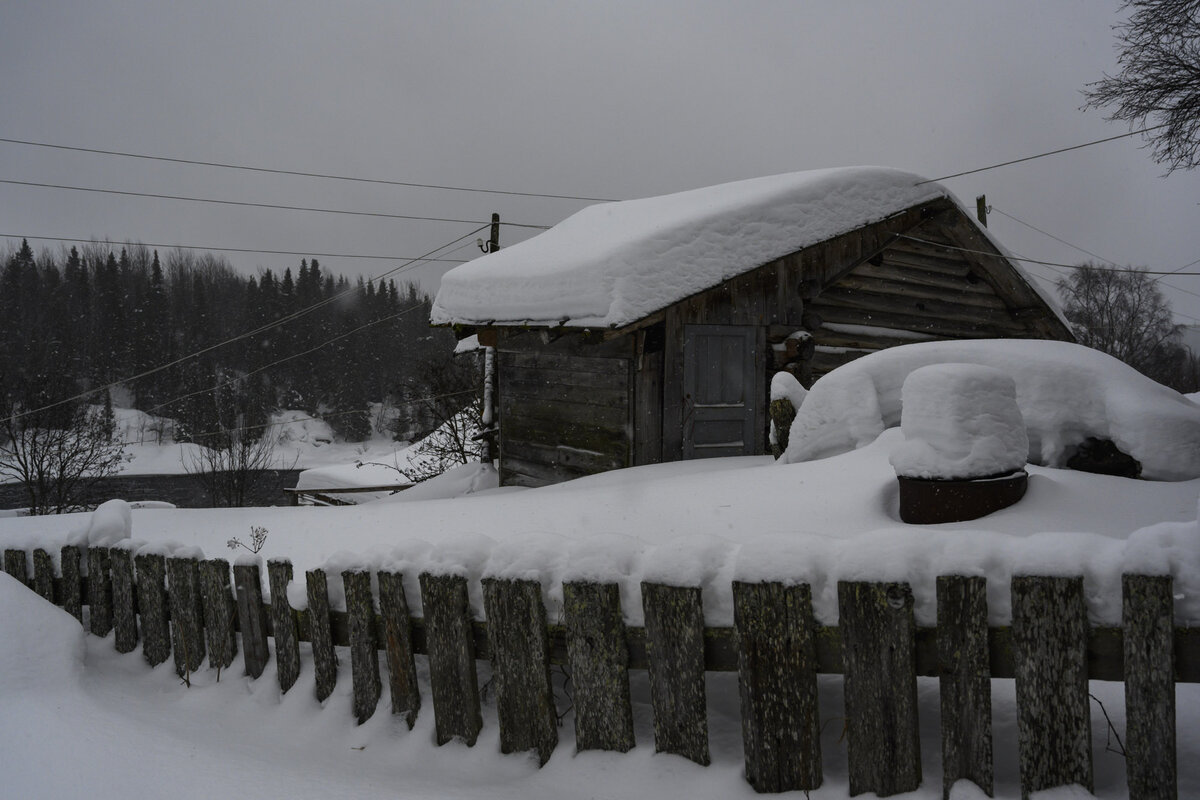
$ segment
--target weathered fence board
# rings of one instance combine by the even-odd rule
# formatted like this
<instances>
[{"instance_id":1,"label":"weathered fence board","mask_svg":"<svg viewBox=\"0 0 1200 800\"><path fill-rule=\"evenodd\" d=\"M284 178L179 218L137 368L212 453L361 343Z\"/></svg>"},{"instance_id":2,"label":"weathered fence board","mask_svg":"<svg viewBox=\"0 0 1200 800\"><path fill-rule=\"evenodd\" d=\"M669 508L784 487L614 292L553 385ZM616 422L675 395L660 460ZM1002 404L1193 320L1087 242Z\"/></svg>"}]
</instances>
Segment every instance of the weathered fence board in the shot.
<instances>
[{"instance_id":1,"label":"weathered fence board","mask_svg":"<svg viewBox=\"0 0 1200 800\"><path fill-rule=\"evenodd\" d=\"M1173 799L1177 797L1177 774L1175 728L1176 714L1173 673L1174 643L1173 582L1170 576L1146 576L1122 575L1126 717L1125 751L1128 787L1131 800Z\"/></svg>"},{"instance_id":2,"label":"weathered fence board","mask_svg":"<svg viewBox=\"0 0 1200 800\"><path fill-rule=\"evenodd\" d=\"M82 623L82 583L80 563L81 559L81 553L78 547L68 545L63 547L60 555L62 607Z\"/></svg>"},{"instance_id":3,"label":"weathered fence board","mask_svg":"<svg viewBox=\"0 0 1200 800\"><path fill-rule=\"evenodd\" d=\"M3 564L4 572L21 582L24 585L29 585L27 570L27 557L24 550L11 548L4 551Z\"/></svg>"},{"instance_id":4,"label":"weathered fence board","mask_svg":"<svg viewBox=\"0 0 1200 800\"><path fill-rule=\"evenodd\" d=\"M156 553L139 553L135 558L138 602L144 658L151 667L163 663L171 654L171 641L167 606L168 600L165 585L166 569L164 556Z\"/></svg>"},{"instance_id":5,"label":"weathered fence board","mask_svg":"<svg viewBox=\"0 0 1200 800\"><path fill-rule=\"evenodd\" d=\"M237 612L242 638L242 648L246 674L255 679L262 674L269 659L269 650L267 640L266 614L262 600L261 570L257 563L235 563L233 570Z\"/></svg>"},{"instance_id":6,"label":"weathered fence board","mask_svg":"<svg viewBox=\"0 0 1200 800\"><path fill-rule=\"evenodd\" d=\"M845 705L850 794L869 792L884 796L918 789L922 779L916 685L914 600L908 583L875 583L838 581L839 615L843 646Z\"/></svg>"},{"instance_id":7,"label":"weathered fence board","mask_svg":"<svg viewBox=\"0 0 1200 800\"><path fill-rule=\"evenodd\" d=\"M644 582L641 586L645 623L646 645L654 723L656 751L681 755L702 765L710 763L707 727L704 645L704 624L701 591L699 587L680 587Z\"/></svg>"},{"instance_id":8,"label":"weathered fence board","mask_svg":"<svg viewBox=\"0 0 1200 800\"><path fill-rule=\"evenodd\" d=\"M210 666L220 670L228 668L232 664L237 652L236 633L235 629L236 605L230 586L230 566L226 559L207 559L198 564L201 600L204 613L206 636Z\"/></svg>"},{"instance_id":9,"label":"weathered fence board","mask_svg":"<svg viewBox=\"0 0 1200 800\"><path fill-rule=\"evenodd\" d=\"M955 780L969 779L991 796L994 782L991 713L991 681L989 660L986 579L980 576L939 576L936 583L943 776L943 796L948 800Z\"/></svg>"},{"instance_id":10,"label":"weathered fence board","mask_svg":"<svg viewBox=\"0 0 1200 800\"><path fill-rule=\"evenodd\" d=\"M322 569L306 571L306 587L308 603L308 614L309 634L314 662L315 684L315 698L321 703L329 697L336 685L337 671L337 659L332 636L326 574Z\"/></svg>"},{"instance_id":11,"label":"weathered fence board","mask_svg":"<svg viewBox=\"0 0 1200 800\"><path fill-rule=\"evenodd\" d=\"M822 773L811 589L808 584L788 585L778 582L749 583L733 582L734 619L739 641L739 682L746 777L756 792L774 792L817 789L822 781Z\"/></svg>"},{"instance_id":12,"label":"weathered fence board","mask_svg":"<svg viewBox=\"0 0 1200 800\"><path fill-rule=\"evenodd\" d=\"M376 645L374 611L370 585L370 573L366 571L349 570L342 572L350 632L350 649L352 672L354 714L360 725L373 715L381 693L378 654Z\"/></svg>"},{"instance_id":13,"label":"weathered fence board","mask_svg":"<svg viewBox=\"0 0 1200 800\"><path fill-rule=\"evenodd\" d=\"M382 571L377 574L379 590L379 601L382 624L381 636L387 657L392 714L404 714L410 731L415 724L421 701L417 680L412 637L412 625L401 573Z\"/></svg>"},{"instance_id":14,"label":"weathered fence board","mask_svg":"<svg viewBox=\"0 0 1200 800\"><path fill-rule=\"evenodd\" d=\"M567 651L572 680L577 750L599 749L626 752L635 746L628 672L629 656L620 604L619 586L615 583L567 582L563 584Z\"/></svg>"},{"instance_id":15,"label":"weathered fence board","mask_svg":"<svg viewBox=\"0 0 1200 800\"><path fill-rule=\"evenodd\" d=\"M289 603L287 595L288 586L293 578L293 569L290 561L273 559L268 561L268 577L270 586L272 630L274 640L278 682L282 693L286 693L294 684L298 678L300 670L299 635L296 615Z\"/></svg>"},{"instance_id":16,"label":"weathered fence board","mask_svg":"<svg viewBox=\"0 0 1200 800\"><path fill-rule=\"evenodd\" d=\"M49 601L54 602L54 575L52 559L49 553L43 549L39 548L33 551L34 577L34 588L37 593Z\"/></svg>"},{"instance_id":17,"label":"weathered fence board","mask_svg":"<svg viewBox=\"0 0 1200 800\"><path fill-rule=\"evenodd\" d=\"M1016 695L1018 707L1018 748L1022 797L1027 799L1031 792L1078 783L1092 792L1093 784L1087 664L1087 615L1082 578L1014 576L1011 584Z\"/></svg>"},{"instance_id":18,"label":"weathered fence board","mask_svg":"<svg viewBox=\"0 0 1200 800\"><path fill-rule=\"evenodd\" d=\"M546 764L557 744L557 716L550 676L550 655L546 616L540 582L530 580L507 580L488 578L483 580L483 595L491 663L493 668L502 753L537 751L540 766Z\"/></svg>"},{"instance_id":19,"label":"weathered fence board","mask_svg":"<svg viewBox=\"0 0 1200 800\"><path fill-rule=\"evenodd\" d=\"M138 642L138 631L134 571L132 555L127 548L112 548L109 552L112 595L112 608L115 649L121 653L128 653L136 649Z\"/></svg>"},{"instance_id":20,"label":"weathered fence board","mask_svg":"<svg viewBox=\"0 0 1200 800\"><path fill-rule=\"evenodd\" d=\"M166 559L169 589L171 626L173 630L173 650L176 672L182 678L188 679L191 673L199 669L205 655L205 646L202 609L199 587L198 559L183 557L171 557Z\"/></svg>"},{"instance_id":21,"label":"weathered fence board","mask_svg":"<svg viewBox=\"0 0 1200 800\"><path fill-rule=\"evenodd\" d=\"M420 582L429 656L431 692L435 718L436 741L440 745L458 737L469 746L474 745L482 725L475 658L474 634L466 578L461 576L421 573Z\"/></svg>"},{"instance_id":22,"label":"weathered fence board","mask_svg":"<svg viewBox=\"0 0 1200 800\"><path fill-rule=\"evenodd\" d=\"M88 548L88 584L89 630L94 635L105 637L112 629L112 588L110 570L110 556L108 547L93 546Z\"/></svg>"}]
</instances>

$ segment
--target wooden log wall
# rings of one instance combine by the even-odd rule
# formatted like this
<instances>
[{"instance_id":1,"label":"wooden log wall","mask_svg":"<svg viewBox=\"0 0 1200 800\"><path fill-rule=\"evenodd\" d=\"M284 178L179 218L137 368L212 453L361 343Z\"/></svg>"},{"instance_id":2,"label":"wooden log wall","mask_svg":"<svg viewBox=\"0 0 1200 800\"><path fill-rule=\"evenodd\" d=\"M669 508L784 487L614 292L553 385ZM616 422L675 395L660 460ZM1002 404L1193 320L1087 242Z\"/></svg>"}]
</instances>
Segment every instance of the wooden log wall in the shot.
<instances>
[{"instance_id":1,"label":"wooden log wall","mask_svg":"<svg viewBox=\"0 0 1200 800\"><path fill-rule=\"evenodd\" d=\"M393 711L411 725L421 710L413 655L428 655L437 741L474 744L482 727L476 660L491 661L503 752L533 752L543 765L558 747L556 698L549 678L552 663L571 668L577 749L630 750L634 745L628 670L649 670L656 749L704 763L709 759L704 673L718 671L738 673L747 782L759 793L816 789L823 780L816 674L842 674L850 790L885 796L914 789L935 776L922 774L915 689L917 676L938 676L940 685L944 793L966 778L990 793L994 783L989 682L995 677L1016 677L1019 780L1023 794L1093 780L1087 680L1124 680L1126 688L1126 770L1131 798L1173 797L1176 783L1174 684L1200 681L1200 629L1175 626L1171 577L1124 575L1122 627L1088 627L1082 578L1018 576L1012 580L1013 625L987 626L987 582L981 577L940 576L937 583L938 627L920 629L914 624L912 591L906 583L841 582L838 586L840 626L819 626L813 616L810 586L802 584L734 583L734 627L704 627L701 589L646 583L641 587L645 628L624 626L617 584L565 583L563 625L548 624L539 582L487 579L483 588L487 623L471 619L466 577L420 574L424 618L409 617L402 574L381 572L375 598L369 571L345 571L348 611L330 611L324 571L307 572L308 610L285 606L291 564L271 562L272 603L263 603L258 565L235 565L236 615L225 561L108 551L108 561L89 552L89 575L79 577L80 550L67 546L54 577L48 552L34 551L32 576L24 551L5 552L4 571L63 608L79 604L89 630L93 608L111 615L114 647L128 648L127 613L136 612L144 658L160 664L173 652L183 677L198 672L207 642L212 670L230 666L235 622L247 674L256 675L293 658L291 642L309 642L294 663L297 670L316 669L318 701L328 698L337 679L336 648L350 650L353 711L360 722L374 714L381 696L380 651L385 651ZM285 654L272 659L266 639L280 626ZM107 562L109 578L93 570Z\"/></svg>"}]
</instances>

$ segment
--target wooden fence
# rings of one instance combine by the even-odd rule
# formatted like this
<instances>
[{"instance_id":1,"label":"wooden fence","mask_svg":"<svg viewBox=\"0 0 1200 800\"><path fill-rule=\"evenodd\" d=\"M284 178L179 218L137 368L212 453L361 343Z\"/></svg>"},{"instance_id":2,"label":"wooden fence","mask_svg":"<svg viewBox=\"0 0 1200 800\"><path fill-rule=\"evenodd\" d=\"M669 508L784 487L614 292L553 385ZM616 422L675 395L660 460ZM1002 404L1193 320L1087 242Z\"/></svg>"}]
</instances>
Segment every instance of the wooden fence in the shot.
<instances>
[{"instance_id":1,"label":"wooden fence","mask_svg":"<svg viewBox=\"0 0 1200 800\"><path fill-rule=\"evenodd\" d=\"M331 611L325 571L306 572L308 609L292 609L286 599L293 568L286 560L267 563L271 602L264 605L259 565L235 564L222 559L197 560L98 547L65 547L59 576L47 551L26 552L6 549L3 569L78 618L97 636L113 635L118 652L141 651L151 666L172 657L181 678L200 668L207 654L211 667L230 668L240 644L246 674L259 678L269 659L268 637L273 637L279 687L288 692L302 669L300 642L310 642L317 700L330 696L337 678L335 646L350 649L354 712L360 724L375 713L382 689L378 650L385 650L392 714L403 715L411 729L422 706L413 655L427 654L437 741L474 744L482 726L476 660L491 661L502 752L534 752L544 765L557 745L557 715L549 667L562 663L571 673L577 749L629 750L635 745L628 670L648 670L656 749L708 764L705 671L738 672L747 781L760 793L815 788L823 781L816 675L843 674L850 792L887 795L916 789L922 781L916 676L939 677L944 792L963 777L992 793L991 677L1016 679L1018 754L1022 794L1069 783L1093 787L1088 679L1125 681L1125 745L1130 798L1176 797L1175 682L1200 682L1200 628L1175 627L1170 577L1124 575L1122 627L1089 627L1081 577L1018 576L1012 579L1012 626L988 627L985 578L947 575L937 578L937 628L916 627L911 588L905 583L839 582L839 627L821 626L814 621L810 586L779 583L733 583L734 627L704 627L700 588L642 583L644 627L624 626L617 584L565 582L563 625L549 625L538 581L483 579L485 622L473 620L464 576L420 574L423 619L410 616L400 573L377 572L378 597L373 597L369 571L343 571L347 612Z\"/></svg>"}]
</instances>

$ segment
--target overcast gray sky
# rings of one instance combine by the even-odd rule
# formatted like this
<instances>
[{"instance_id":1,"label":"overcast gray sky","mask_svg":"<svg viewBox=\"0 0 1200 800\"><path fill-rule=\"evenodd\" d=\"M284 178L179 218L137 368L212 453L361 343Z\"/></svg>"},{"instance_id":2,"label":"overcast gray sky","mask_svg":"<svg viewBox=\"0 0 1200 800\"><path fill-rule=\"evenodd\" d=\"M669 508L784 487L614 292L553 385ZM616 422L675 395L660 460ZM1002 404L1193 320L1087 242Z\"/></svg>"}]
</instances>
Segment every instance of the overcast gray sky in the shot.
<instances>
[{"instance_id":1,"label":"overcast gray sky","mask_svg":"<svg viewBox=\"0 0 1200 800\"><path fill-rule=\"evenodd\" d=\"M1128 129L1080 109L1082 86L1116 67L1111 26L1119 21L1117 3L1091 0L976 2L563 2L214 2L7 0L0 8L0 137L207 161L424 183L619 199L660 194L748 177L830 166L876 163L935 177L1122 133ZM1163 174L1135 137L945 182L970 209L981 192L996 209L1115 262L1172 270L1200 258L1200 173ZM0 184L0 234L110 239L207 246L414 257L471 231L472 225L212 205ZM552 225L583 206L582 202L351 183L118 158L0 143L0 179L280 204L486 221L494 210L507 222ZM1073 264L1089 256L993 212L991 228L1002 242L1022 256ZM1200 275L1166 278L1165 290L1181 322L1200 322ZM324 268L370 276L403 263L321 258ZM300 257L230 254L240 269L297 267ZM434 290L443 266L408 271ZM532 231L505 227L501 244L512 244ZM1034 274L1056 279L1053 268L1030 266ZM479 255L473 244L455 257Z\"/></svg>"}]
</instances>

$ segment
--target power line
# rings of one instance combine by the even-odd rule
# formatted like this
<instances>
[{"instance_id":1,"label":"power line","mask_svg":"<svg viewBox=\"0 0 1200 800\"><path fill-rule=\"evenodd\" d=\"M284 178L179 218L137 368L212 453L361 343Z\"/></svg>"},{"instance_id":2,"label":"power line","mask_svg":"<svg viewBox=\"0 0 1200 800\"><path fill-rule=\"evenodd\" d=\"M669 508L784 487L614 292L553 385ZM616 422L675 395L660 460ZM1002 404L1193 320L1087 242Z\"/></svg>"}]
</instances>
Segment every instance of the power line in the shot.
<instances>
[{"instance_id":1,"label":"power line","mask_svg":"<svg viewBox=\"0 0 1200 800\"><path fill-rule=\"evenodd\" d=\"M954 251L997 257L998 253L960 247L926 240L900 233L897 238ZM1074 265L1020 257L1014 254L1011 258L1019 261L1074 270L1087 269L1086 265ZM1191 276L1200 275L1200 272L1178 272L1156 271L1130 268L1112 267L1111 271L1124 272L1133 272L1151 275L1170 275L1174 274Z\"/></svg>"},{"instance_id":2,"label":"power line","mask_svg":"<svg viewBox=\"0 0 1200 800\"><path fill-rule=\"evenodd\" d=\"M0 137L0 142L37 147L123 157L128 158L230 169L270 174L277 174L354 182L440 190L513 196L598 202L613 202L607 198L489 189L402 181L270 168L228 163L141 154L95 148L79 147Z\"/></svg>"},{"instance_id":3,"label":"power line","mask_svg":"<svg viewBox=\"0 0 1200 800\"><path fill-rule=\"evenodd\" d=\"M1146 127L1139 130L1058 149L979 168L956 173L933 179L929 179L918 182L917 186L928 183L937 182L1029 161L1045 157L1133 136L1168 126L1164 124L1159 126Z\"/></svg>"},{"instance_id":4,"label":"power line","mask_svg":"<svg viewBox=\"0 0 1200 800\"><path fill-rule=\"evenodd\" d=\"M417 221L428 221L461 224L480 224L480 220L473 220L414 215L404 215L379 212L372 212L299 206L183 196L77 186L5 179L0 179L0 184L6 184L42 188L48 188L114 195L185 201L212 204L300 211L381 218ZM546 230L549 226L508 222L508 226Z\"/></svg>"},{"instance_id":5,"label":"power line","mask_svg":"<svg viewBox=\"0 0 1200 800\"><path fill-rule=\"evenodd\" d=\"M290 255L307 257L380 260L396 261L409 259L408 257L396 256L314 252L308 251L294 251L191 245L133 241L125 241L123 245L155 248L261 254L282 255ZM111 246L111 242L99 242L94 239L42 236L0 233L0 238L21 239L31 239L37 241L67 242L98 245L107 244ZM427 258L421 260L429 262L456 263L465 263L464 259Z\"/></svg>"}]
</instances>

